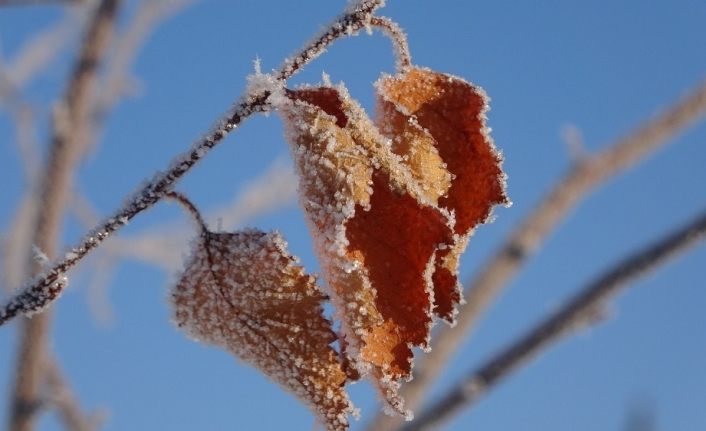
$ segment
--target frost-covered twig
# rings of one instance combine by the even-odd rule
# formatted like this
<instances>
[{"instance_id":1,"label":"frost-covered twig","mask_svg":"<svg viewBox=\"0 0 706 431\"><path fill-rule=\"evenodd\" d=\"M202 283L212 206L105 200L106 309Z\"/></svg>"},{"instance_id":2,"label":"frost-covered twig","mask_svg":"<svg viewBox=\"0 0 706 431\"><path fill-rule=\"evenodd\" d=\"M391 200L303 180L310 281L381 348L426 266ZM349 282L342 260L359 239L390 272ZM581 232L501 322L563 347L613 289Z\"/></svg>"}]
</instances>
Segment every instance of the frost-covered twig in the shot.
<instances>
[{"instance_id":1,"label":"frost-covered twig","mask_svg":"<svg viewBox=\"0 0 706 431\"><path fill-rule=\"evenodd\" d=\"M47 163L40 180L33 244L51 257L55 254L65 205L80 152L82 135L82 126L85 122L87 111L91 105L97 69L112 32L119 0L101 0L90 23L72 73L55 122ZM48 336L49 319L45 314L23 322L16 370L8 428L17 431L31 430L37 409L46 357L46 340ZM25 296L24 300L11 299L6 310L0 312L2 316L15 314L19 311L36 312L43 307L32 307L60 294L66 284L64 274L59 272L46 289L22 292L19 297Z\"/></svg>"},{"instance_id":2,"label":"frost-covered twig","mask_svg":"<svg viewBox=\"0 0 706 431\"><path fill-rule=\"evenodd\" d=\"M414 409L421 404L425 391L436 379L458 347L467 336L483 312L539 247L545 238L569 215L571 211L592 189L638 162L643 158L669 142L671 138L706 114L706 81L658 116L595 155L587 155L579 160L564 177L560 179L543 200L514 231L489 262L481 266L480 273L467 284L465 293L467 305L461 307L456 327L441 327L435 336L430 354L421 359L415 371L415 379L402 388L402 394L409 408ZM381 431L394 429L398 420L379 414L367 428L371 431Z\"/></svg>"},{"instance_id":3,"label":"frost-covered twig","mask_svg":"<svg viewBox=\"0 0 706 431\"><path fill-rule=\"evenodd\" d=\"M411 66L411 55L406 35L397 23L386 17L375 16L370 19L370 25L381 29L391 40L395 49L396 57L396 67L399 72Z\"/></svg>"},{"instance_id":4,"label":"frost-covered twig","mask_svg":"<svg viewBox=\"0 0 706 431\"><path fill-rule=\"evenodd\" d=\"M281 159L273 163L263 174L246 186L230 204L206 214L207 221L216 222L225 230L231 230L237 227L242 227L246 221L258 216L281 208L295 201L297 180L290 166L285 166ZM116 259L134 259L160 267L170 273L178 269L182 263L184 249L188 249L189 240L193 237L193 232L185 228L185 224L181 221L161 223L160 227L130 236L117 236L107 243L102 250Z\"/></svg>"},{"instance_id":5,"label":"frost-covered twig","mask_svg":"<svg viewBox=\"0 0 706 431\"><path fill-rule=\"evenodd\" d=\"M56 299L63 289L59 282L60 277L108 237L129 222L133 217L157 203L173 186L186 173L229 133L239 126L242 122L254 113L266 111L268 107L269 90L261 89L257 94L245 94L230 113L216 125L214 129L203 138L192 145L191 149L175 158L167 172L159 172L138 191L133 196L128 203L86 236L80 244L70 250L63 258L58 260L50 269L27 284L18 295L8 301L0 310L0 326L20 313L29 311L42 309ZM364 0L354 4L325 31L311 42L295 56L286 60L281 68L273 75L276 80L281 81L288 79L304 65L320 55L330 43L338 38L355 33L367 24L373 12L384 4L384 0Z\"/></svg>"},{"instance_id":6,"label":"frost-covered twig","mask_svg":"<svg viewBox=\"0 0 706 431\"><path fill-rule=\"evenodd\" d=\"M511 344L453 387L419 415L415 421L402 428L403 431L435 429L463 408L471 405L498 382L549 345L595 321L595 316L600 315L607 302L623 289L630 286L635 280L688 250L706 238L706 211L649 246L636 252L614 266L590 283L556 312L530 330L516 342Z\"/></svg>"},{"instance_id":7,"label":"frost-covered twig","mask_svg":"<svg viewBox=\"0 0 706 431\"><path fill-rule=\"evenodd\" d=\"M190 215L202 232L208 230L207 226L201 215L200 211L198 209L186 196L179 192L173 191L165 193L165 197L176 202Z\"/></svg>"},{"instance_id":8,"label":"frost-covered twig","mask_svg":"<svg viewBox=\"0 0 706 431\"><path fill-rule=\"evenodd\" d=\"M113 314L106 293L117 263L124 260L137 260L160 268L170 275L183 265L184 251L188 249L194 234L182 219L160 223L158 227L154 227L133 235L116 236L106 243L92 256L94 260L78 269L89 272L90 280L88 288L89 302L89 309L96 318L104 322L111 322ZM231 202L205 214L206 221L220 230L231 230L244 226L247 221L290 205L295 202L297 181L291 166L282 158L277 158L262 174L247 183L237 194ZM71 201L71 208L74 215L83 227L89 229L97 224L100 220L92 206L84 196L76 192ZM14 240L14 244L23 245Z\"/></svg>"}]
</instances>

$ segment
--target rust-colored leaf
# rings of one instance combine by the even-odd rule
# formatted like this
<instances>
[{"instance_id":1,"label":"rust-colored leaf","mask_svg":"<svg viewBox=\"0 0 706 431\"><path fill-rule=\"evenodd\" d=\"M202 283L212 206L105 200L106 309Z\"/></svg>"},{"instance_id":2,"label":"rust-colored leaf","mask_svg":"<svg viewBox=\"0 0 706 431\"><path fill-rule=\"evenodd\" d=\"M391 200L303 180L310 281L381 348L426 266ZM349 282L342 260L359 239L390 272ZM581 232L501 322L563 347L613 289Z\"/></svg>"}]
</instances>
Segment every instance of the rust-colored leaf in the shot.
<instances>
[{"instance_id":1,"label":"rust-colored leaf","mask_svg":"<svg viewBox=\"0 0 706 431\"><path fill-rule=\"evenodd\" d=\"M421 155L402 158L421 182L427 184L447 184L438 180L438 163L427 162L438 155L452 178L447 189L432 190L438 199L433 202L455 214L454 241L448 243L446 249L438 253L434 278L435 313L449 322L453 322L456 306L461 300L461 292L457 277L458 260L475 226L488 220L494 205L509 203L505 190L505 176L501 169L502 158L494 145L485 122L485 114L488 109L488 99L484 91L460 78L413 66L400 75L383 77L377 84L377 122L382 133L392 139L394 153Z\"/></svg>"},{"instance_id":2,"label":"rust-colored leaf","mask_svg":"<svg viewBox=\"0 0 706 431\"><path fill-rule=\"evenodd\" d=\"M226 349L245 362L254 366L309 405L330 431L348 430L348 415L353 409L344 388L346 376L341 367L339 357L330 345L336 338L329 320L323 317L322 303L327 297L317 288L314 277L306 275L286 249L286 244L279 234L251 230L233 233L213 233L204 229L199 238L181 276L172 292L175 323L194 338Z\"/></svg>"},{"instance_id":3,"label":"rust-colored leaf","mask_svg":"<svg viewBox=\"0 0 706 431\"><path fill-rule=\"evenodd\" d=\"M430 196L439 197L421 186L414 174L391 149L389 142L379 133L360 106L350 99L343 87L324 86L289 91L279 107L284 119L300 177L301 202L305 210L316 245L324 276L330 288L341 321L351 362L361 374L371 373L388 403L397 412L407 415L397 394L400 379L410 376L413 346L428 347L430 327L432 322L432 279L435 257L440 245L453 241L448 213L431 204ZM438 154L433 168L442 182L449 180L449 175L438 168L441 163Z\"/></svg>"}]
</instances>

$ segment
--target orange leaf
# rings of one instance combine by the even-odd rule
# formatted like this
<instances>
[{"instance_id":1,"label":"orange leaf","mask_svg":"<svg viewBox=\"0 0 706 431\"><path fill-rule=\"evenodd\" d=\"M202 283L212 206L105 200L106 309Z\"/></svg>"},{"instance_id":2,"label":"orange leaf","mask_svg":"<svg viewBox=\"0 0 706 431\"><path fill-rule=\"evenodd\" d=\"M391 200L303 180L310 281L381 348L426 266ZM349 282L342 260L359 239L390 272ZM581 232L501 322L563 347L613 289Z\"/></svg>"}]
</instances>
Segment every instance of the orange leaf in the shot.
<instances>
[{"instance_id":1,"label":"orange leaf","mask_svg":"<svg viewBox=\"0 0 706 431\"><path fill-rule=\"evenodd\" d=\"M348 430L348 415L353 409L344 388L346 379L337 354L330 345L336 338L329 320L323 317L322 302L327 298L317 287L312 276L306 275L286 249L286 244L278 233L266 233L254 230L231 233L213 233L204 229L199 238L182 274L172 292L176 324L194 338L226 349L245 362L254 366L309 405L330 431Z\"/></svg>"},{"instance_id":2,"label":"orange leaf","mask_svg":"<svg viewBox=\"0 0 706 431\"><path fill-rule=\"evenodd\" d=\"M428 347L432 313L432 276L438 247L453 241L449 214L432 203L441 193L422 186L415 175L391 149L389 142L378 132L361 107L352 101L343 87L324 86L288 91L285 100L279 102L300 177L301 203L305 210L316 245L324 276L332 292L332 300L337 308L352 363L362 375L371 372L388 404L399 413L409 416L402 408L402 401L397 395L399 379L411 376L412 346ZM420 160L429 159L428 164L441 183L449 181L450 176L440 168L441 160L432 148L432 155L419 155Z\"/></svg>"},{"instance_id":3,"label":"orange leaf","mask_svg":"<svg viewBox=\"0 0 706 431\"><path fill-rule=\"evenodd\" d=\"M446 249L438 254L434 276L435 314L452 323L457 305L461 300L461 290L457 278L458 260L475 226L488 220L495 204L510 204L505 192L505 176L501 169L502 157L495 147L485 123L488 99L484 91L460 78L413 66L397 76L385 76L377 82L377 122L382 133L392 139L394 152L401 155L423 154L403 159L423 184L445 184L437 180L439 174L429 169L422 157L431 158L438 154L453 179L447 189L433 190L438 199L433 202L455 214L454 241L448 243Z\"/></svg>"}]
</instances>

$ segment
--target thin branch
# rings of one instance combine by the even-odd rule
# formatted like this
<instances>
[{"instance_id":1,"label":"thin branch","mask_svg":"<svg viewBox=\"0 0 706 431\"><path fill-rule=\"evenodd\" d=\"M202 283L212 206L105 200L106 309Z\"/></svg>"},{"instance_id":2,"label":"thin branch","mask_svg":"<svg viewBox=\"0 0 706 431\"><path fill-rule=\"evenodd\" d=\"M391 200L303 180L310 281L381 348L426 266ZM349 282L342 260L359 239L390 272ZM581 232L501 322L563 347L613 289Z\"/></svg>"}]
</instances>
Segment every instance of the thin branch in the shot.
<instances>
[{"instance_id":1,"label":"thin branch","mask_svg":"<svg viewBox=\"0 0 706 431\"><path fill-rule=\"evenodd\" d=\"M468 283L465 293L467 305L461 308L456 327L441 327L433 338L431 353L420 360L413 380L402 388L402 395L410 409L414 409L421 404L426 390L436 379L463 340L467 338L475 323L494 299L533 255L547 237L570 213L573 208L594 188L638 162L643 158L668 143L671 138L706 114L706 81L683 98L653 119L597 154L583 158L563 177L556 184L543 200L514 231L494 256L481 267L480 273ZM383 431L394 429L400 421L379 413L368 427L368 431Z\"/></svg>"},{"instance_id":2,"label":"thin branch","mask_svg":"<svg viewBox=\"0 0 706 431\"><path fill-rule=\"evenodd\" d=\"M87 3L89 0L0 0L0 7L5 6L24 6L45 5L58 4L56 5L67 4L76 4Z\"/></svg>"},{"instance_id":3,"label":"thin branch","mask_svg":"<svg viewBox=\"0 0 706 431\"><path fill-rule=\"evenodd\" d=\"M31 189L26 191L22 199L15 209L15 213L7 229L7 234L4 239L3 244L2 277L3 287L6 293L12 293L11 289L21 283L29 272L29 262L27 258L31 251L31 238L33 233L34 225L33 221L36 217L38 203L36 197L36 191Z\"/></svg>"},{"instance_id":4,"label":"thin branch","mask_svg":"<svg viewBox=\"0 0 706 431\"><path fill-rule=\"evenodd\" d=\"M436 401L413 422L402 428L403 431L436 429L460 410L473 404L486 392L510 373L556 341L595 321L596 312L602 310L607 302L637 279L690 249L706 238L706 211L651 245L636 252L614 266L590 283L560 309L469 375Z\"/></svg>"},{"instance_id":5,"label":"thin branch","mask_svg":"<svg viewBox=\"0 0 706 431\"><path fill-rule=\"evenodd\" d=\"M69 431L92 431L98 428L100 418L94 414L87 414L83 412L70 387L66 379L59 368L55 360L51 359L45 366L45 374L50 395L48 400L58 411L66 429Z\"/></svg>"},{"instance_id":6,"label":"thin branch","mask_svg":"<svg viewBox=\"0 0 706 431\"><path fill-rule=\"evenodd\" d=\"M198 226L202 232L208 231L208 228L199 211L195 204L192 203L186 196L179 192L173 191L165 193L165 197L176 202L191 216Z\"/></svg>"},{"instance_id":7,"label":"thin branch","mask_svg":"<svg viewBox=\"0 0 706 431\"><path fill-rule=\"evenodd\" d=\"M122 97L128 92L128 81L133 80L130 72L138 52L150 34L161 22L166 20L191 4L195 0L151 0L140 2L138 9L134 14L129 24L127 24L117 37L110 60L106 66L106 72L101 86L101 92L98 96L94 110L98 122L105 118L110 110L117 102Z\"/></svg>"},{"instance_id":8,"label":"thin branch","mask_svg":"<svg viewBox=\"0 0 706 431\"><path fill-rule=\"evenodd\" d=\"M64 51L67 44L77 36L77 30L85 25L91 8L86 7L66 8L63 16L51 26L34 35L25 42L16 56L8 63L4 72L6 79L16 91L22 88L39 74L52 70L51 66Z\"/></svg>"},{"instance_id":9,"label":"thin branch","mask_svg":"<svg viewBox=\"0 0 706 431\"><path fill-rule=\"evenodd\" d=\"M391 40L395 49L396 57L396 69L399 71L403 71L411 66L411 55L406 34L404 32L397 23L386 17L376 16L370 18L370 26L381 29Z\"/></svg>"},{"instance_id":10,"label":"thin branch","mask_svg":"<svg viewBox=\"0 0 706 431\"><path fill-rule=\"evenodd\" d=\"M268 110L269 91L263 90L255 94L245 94L236 105L234 110L215 126L214 130L194 144L190 150L176 157L167 172L159 172L129 200L128 204L121 208L90 233L47 271L28 283L19 294L4 304L0 310L0 325L5 323L20 313L30 313L44 308L60 295L64 287L59 281L65 273L107 238L127 224L133 217L157 203L173 186L186 173L226 136L251 115ZM277 80L284 81L290 77L306 64L322 53L329 44L338 38L355 33L367 24L372 13L385 3L381 0L365 0L353 5L352 9L340 17L324 32L294 57L286 60L283 66L273 75Z\"/></svg>"},{"instance_id":11,"label":"thin branch","mask_svg":"<svg viewBox=\"0 0 706 431\"><path fill-rule=\"evenodd\" d=\"M87 32L78 58L69 81L55 124L47 163L41 182L33 243L49 256L54 256L57 245L63 212L80 152L81 127L85 122L87 109L91 104L97 68L112 32L119 0L103 0L96 10ZM17 431L28 431L32 429L38 408L46 354L49 320L49 315L45 314L23 322L18 355L16 377L12 394L12 405L9 421L9 429ZM55 280L50 291L61 289L66 285L63 277ZM35 273L41 269L35 265Z\"/></svg>"}]
</instances>

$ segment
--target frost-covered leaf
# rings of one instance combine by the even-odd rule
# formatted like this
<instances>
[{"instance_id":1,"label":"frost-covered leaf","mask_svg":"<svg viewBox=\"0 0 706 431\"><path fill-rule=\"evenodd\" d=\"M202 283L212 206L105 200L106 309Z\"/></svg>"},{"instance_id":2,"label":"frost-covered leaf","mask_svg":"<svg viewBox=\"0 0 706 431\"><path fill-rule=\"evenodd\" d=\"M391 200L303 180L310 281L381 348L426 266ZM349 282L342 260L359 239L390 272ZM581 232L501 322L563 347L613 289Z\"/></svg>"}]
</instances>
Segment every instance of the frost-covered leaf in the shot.
<instances>
[{"instance_id":1,"label":"frost-covered leaf","mask_svg":"<svg viewBox=\"0 0 706 431\"><path fill-rule=\"evenodd\" d=\"M475 226L489 219L493 205L510 203L505 192L505 176L501 169L502 157L496 149L485 123L488 99L484 91L460 78L418 67L412 67L395 76L385 76L377 82L377 123L382 133L392 139L394 153L405 156L404 160L420 181L431 186L438 205L453 212L455 217L454 240L447 244L447 248L439 253L433 277L434 284L435 314L451 323L462 295L457 279L458 260ZM452 179L446 183L435 157L439 157Z\"/></svg>"},{"instance_id":2,"label":"frost-covered leaf","mask_svg":"<svg viewBox=\"0 0 706 431\"><path fill-rule=\"evenodd\" d=\"M433 305L432 282L435 258L440 246L452 242L452 221L446 211L435 206L429 196L436 199L441 193L421 184L399 155L392 152L389 141L380 135L361 107L352 101L343 87L322 86L286 92L287 97L278 99L279 111L283 116L300 178L300 195L316 245L324 276L330 288L347 344L347 353L354 367L362 374L372 374L388 404L397 412L407 415L397 394L400 379L411 376L412 347L428 347ZM448 183L449 175L439 171L440 160L437 154L433 162L439 178Z\"/></svg>"},{"instance_id":3,"label":"frost-covered leaf","mask_svg":"<svg viewBox=\"0 0 706 431\"><path fill-rule=\"evenodd\" d=\"M318 288L313 277L305 273L286 249L286 244L279 234L250 230L233 233L214 233L203 229L172 293L175 323L194 338L226 349L243 361L254 366L309 405L329 430L348 430L348 415L353 409L344 388L346 376L341 367L338 355L330 344L337 339L330 321L323 316L322 302L327 298Z\"/></svg>"}]
</instances>

